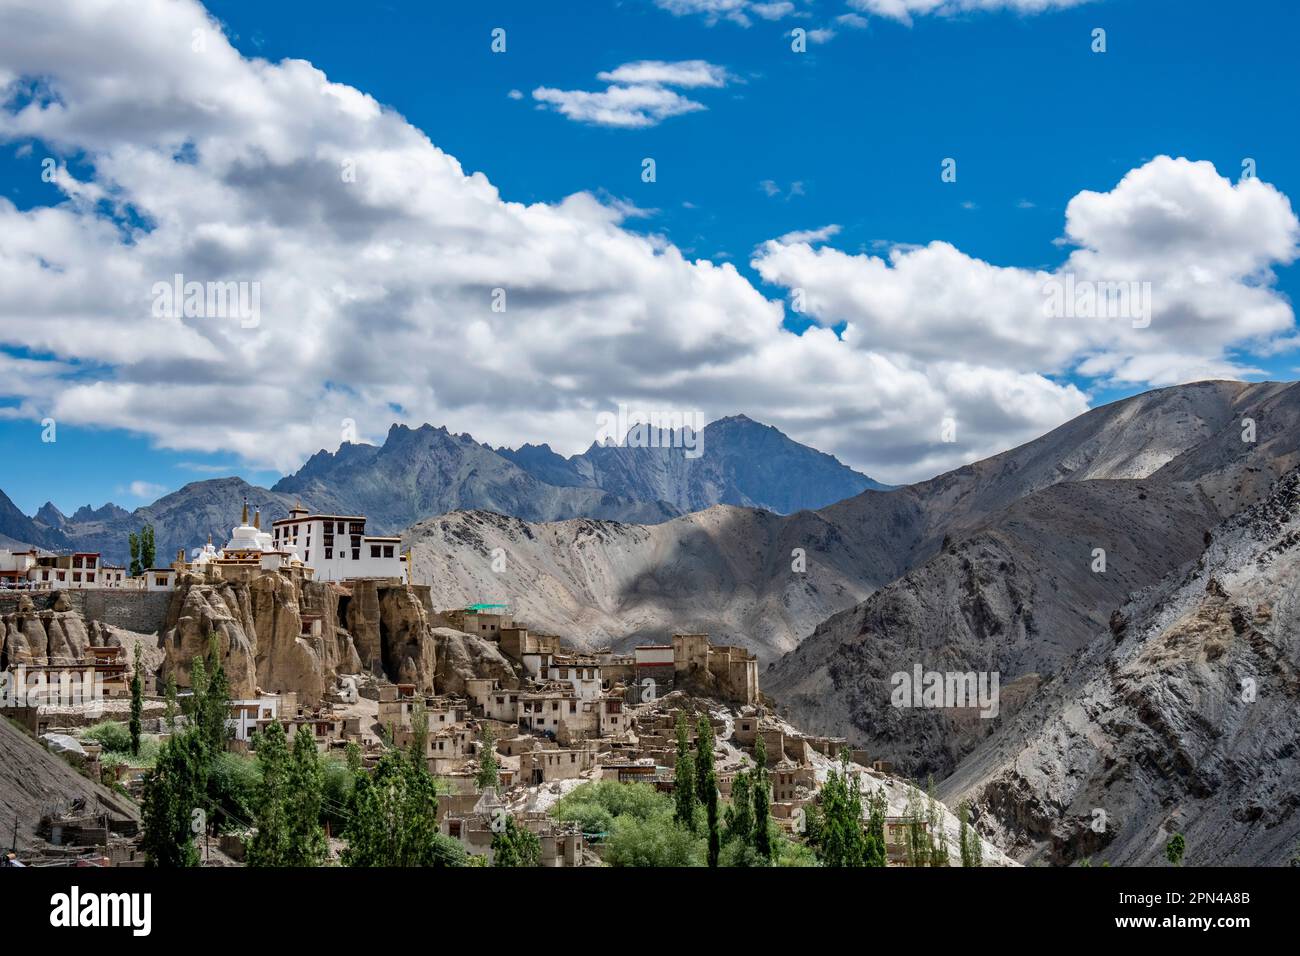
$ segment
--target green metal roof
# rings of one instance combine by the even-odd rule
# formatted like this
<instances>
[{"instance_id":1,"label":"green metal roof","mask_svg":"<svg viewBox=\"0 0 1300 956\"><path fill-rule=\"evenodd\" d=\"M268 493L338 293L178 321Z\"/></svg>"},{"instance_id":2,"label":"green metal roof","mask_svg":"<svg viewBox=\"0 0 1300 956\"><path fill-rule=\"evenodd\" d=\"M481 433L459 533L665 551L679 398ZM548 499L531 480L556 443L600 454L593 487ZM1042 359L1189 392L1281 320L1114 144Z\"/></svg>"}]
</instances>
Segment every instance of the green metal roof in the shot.
<instances>
[{"instance_id":1,"label":"green metal roof","mask_svg":"<svg viewBox=\"0 0 1300 956\"><path fill-rule=\"evenodd\" d=\"M497 609L508 608L507 604L479 603L466 606L465 611L480 611L492 609Z\"/></svg>"}]
</instances>

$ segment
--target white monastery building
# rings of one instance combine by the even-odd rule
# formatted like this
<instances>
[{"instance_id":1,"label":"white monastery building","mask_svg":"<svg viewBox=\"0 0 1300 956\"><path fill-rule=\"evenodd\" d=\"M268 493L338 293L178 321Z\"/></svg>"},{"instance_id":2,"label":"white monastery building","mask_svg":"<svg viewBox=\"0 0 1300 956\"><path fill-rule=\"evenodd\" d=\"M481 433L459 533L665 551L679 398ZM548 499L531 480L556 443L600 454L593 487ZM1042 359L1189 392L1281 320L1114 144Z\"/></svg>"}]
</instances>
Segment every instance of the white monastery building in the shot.
<instances>
[{"instance_id":1,"label":"white monastery building","mask_svg":"<svg viewBox=\"0 0 1300 956\"><path fill-rule=\"evenodd\" d=\"M273 522L272 539L275 547L283 549L294 548L304 564L315 569L315 580L334 581L362 578L387 578L404 579L404 564L398 537L368 536L365 532L365 516L313 514L298 505L290 511L290 517Z\"/></svg>"},{"instance_id":2,"label":"white monastery building","mask_svg":"<svg viewBox=\"0 0 1300 956\"><path fill-rule=\"evenodd\" d=\"M138 577L129 577L123 568L103 565L100 553L80 552L63 555L42 554L36 550L20 551L0 550L0 589L51 590L93 588L127 588L151 591L172 591L182 573L208 574L230 579L247 578L269 570L301 575L308 579L338 582L362 578L406 580L406 566L398 537L365 535L365 516L312 514L298 504L287 518L275 521L271 533L261 529L260 509L250 521L247 501L239 525L233 528L225 548L217 549L210 538L205 546L194 549L188 562L182 549L172 567L148 568Z\"/></svg>"}]
</instances>

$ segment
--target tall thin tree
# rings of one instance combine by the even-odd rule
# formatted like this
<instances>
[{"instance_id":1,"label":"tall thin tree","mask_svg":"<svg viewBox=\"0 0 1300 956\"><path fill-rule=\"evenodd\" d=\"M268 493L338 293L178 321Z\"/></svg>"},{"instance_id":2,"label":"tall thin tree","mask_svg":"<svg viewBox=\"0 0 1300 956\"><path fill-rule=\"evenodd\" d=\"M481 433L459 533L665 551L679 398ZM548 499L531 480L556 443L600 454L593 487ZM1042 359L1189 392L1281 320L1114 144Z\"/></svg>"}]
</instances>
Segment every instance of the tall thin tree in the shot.
<instances>
[{"instance_id":1,"label":"tall thin tree","mask_svg":"<svg viewBox=\"0 0 1300 956\"><path fill-rule=\"evenodd\" d=\"M130 683L130 717L129 721L130 747L133 756L139 756L142 727L143 699L143 679L142 646L138 641L135 645L132 679Z\"/></svg>"},{"instance_id":2,"label":"tall thin tree","mask_svg":"<svg viewBox=\"0 0 1300 956\"><path fill-rule=\"evenodd\" d=\"M753 833L753 846L760 859L770 862L772 857L772 849L770 829L770 780L767 768L766 743L760 731L755 744L755 768L752 791L754 824Z\"/></svg>"},{"instance_id":3,"label":"tall thin tree","mask_svg":"<svg viewBox=\"0 0 1300 956\"><path fill-rule=\"evenodd\" d=\"M324 769L321 764L313 733L299 731L295 736L287 777L288 781L287 814L289 836L287 865L298 867L319 867L327 857L328 849L324 830L321 823L324 782Z\"/></svg>"},{"instance_id":4,"label":"tall thin tree","mask_svg":"<svg viewBox=\"0 0 1300 956\"><path fill-rule=\"evenodd\" d=\"M677 738L674 777L675 820L680 824L694 830L696 826L695 812L698 804L696 797L695 764L690 748L689 731L685 709L678 710L676 732Z\"/></svg>"},{"instance_id":5,"label":"tall thin tree","mask_svg":"<svg viewBox=\"0 0 1300 956\"><path fill-rule=\"evenodd\" d=\"M279 867L288 866L290 831L287 809L289 794L289 754L284 726L278 721L274 721L256 737L256 754L261 780L257 790L255 813L256 832L247 849L247 864L256 867Z\"/></svg>"},{"instance_id":6,"label":"tall thin tree","mask_svg":"<svg viewBox=\"0 0 1300 956\"><path fill-rule=\"evenodd\" d=\"M717 867L721 844L719 826L718 791L714 758L714 739L712 727L707 717L702 714L697 723L696 783L697 797L705 808L707 832L707 862L710 867Z\"/></svg>"}]
</instances>

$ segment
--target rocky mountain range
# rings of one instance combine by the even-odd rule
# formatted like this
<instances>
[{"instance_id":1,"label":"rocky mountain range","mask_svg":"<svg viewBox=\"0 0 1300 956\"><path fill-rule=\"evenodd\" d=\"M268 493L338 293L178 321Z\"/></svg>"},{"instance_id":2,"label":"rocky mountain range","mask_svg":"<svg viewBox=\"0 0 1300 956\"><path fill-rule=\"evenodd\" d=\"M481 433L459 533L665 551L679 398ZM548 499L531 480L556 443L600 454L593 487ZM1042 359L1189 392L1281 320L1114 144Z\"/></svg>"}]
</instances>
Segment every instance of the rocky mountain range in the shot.
<instances>
[{"instance_id":1,"label":"rocky mountain range","mask_svg":"<svg viewBox=\"0 0 1300 956\"><path fill-rule=\"evenodd\" d=\"M1296 439L1287 432L1299 393L1288 385L1208 382L1150 392L1096 409L1023 446L912 486L864 493L815 511L781 515L734 507L715 507L650 526L579 520L539 524L461 511L418 523L406 531L406 541L416 549L416 576L448 604L480 600L509 601L521 619L589 644L623 646L690 628L745 645L767 662L794 648L831 614L849 609L965 538L1011 506L1053 486L1142 478L1174 462L1186 471L1193 455L1209 455L1199 473L1217 475L1206 504L1195 494L1136 490L1083 490L1073 507L1086 510L1093 495L1113 509L1117 526L1149 508L1142 495L1153 494L1175 514L1194 516L1192 540L1230 506L1214 504L1233 480L1262 493ZM1089 609L1094 618L1107 601L1169 569L1160 528L1152 528L1151 570L1119 562ZM1230 444L1217 457L1205 450L1238 431L1236 423L1249 412L1257 416L1256 464L1225 470ZM1056 537L1072 531L1051 528L1056 498L1022 514L1048 526L1027 536L1023 547L1049 558ZM800 658L790 672L806 674L810 660ZM816 714L800 715L814 725ZM812 655L820 639L806 646Z\"/></svg>"},{"instance_id":2,"label":"rocky mountain range","mask_svg":"<svg viewBox=\"0 0 1300 956\"><path fill-rule=\"evenodd\" d=\"M943 532L942 546L928 554L924 544L911 570L859 604L825 621L766 676L766 685L797 722L810 727L841 726L851 738L916 773L946 774L975 742L968 734L989 732L988 721L956 733L960 718L949 712L891 707L891 676L920 664L928 671L999 671L1003 684L1048 677L1091 639L1130 592L1154 585L1202 552L1209 529L1266 494L1275 480L1300 461L1300 385L1209 382L1159 390L1096 409L1028 445L914 488L926 498L924 542ZM1105 571L1093 570L1097 548L1105 550ZM826 510L857 505L857 499Z\"/></svg>"},{"instance_id":3,"label":"rocky mountain range","mask_svg":"<svg viewBox=\"0 0 1300 956\"><path fill-rule=\"evenodd\" d=\"M586 518L652 524L723 502L785 513L827 504L869 489L885 487L824 454L793 441L775 429L738 415L705 426L700 457L689 457L683 447L592 446L586 453L565 460L545 445L495 450L464 434L451 434L446 428L393 426L381 446L344 442L336 452L320 451L269 490L232 477L195 482L131 513L111 503L95 510L84 506L68 518L49 502L29 519L0 491L0 543L33 545L50 550L100 550L114 563L127 562L127 535L147 522L154 526L160 563L168 563L177 549L199 547L211 535L220 545L246 498L261 509L266 522L284 516L297 500L314 510L367 515L371 531L394 534L421 520L461 509L480 509L536 522Z\"/></svg>"},{"instance_id":4,"label":"rocky mountain range","mask_svg":"<svg viewBox=\"0 0 1300 956\"><path fill-rule=\"evenodd\" d=\"M682 438L669 431L655 431L653 447L636 447L629 440L620 445L593 444L585 453L565 459L545 445L496 450L539 479L554 485L600 489L640 501L663 501L681 513L697 512L718 503L759 508L781 514L819 508L867 490L884 490L889 487L845 467L834 457L796 443L775 428L740 415L721 419L703 427L696 449L686 450Z\"/></svg>"}]
</instances>

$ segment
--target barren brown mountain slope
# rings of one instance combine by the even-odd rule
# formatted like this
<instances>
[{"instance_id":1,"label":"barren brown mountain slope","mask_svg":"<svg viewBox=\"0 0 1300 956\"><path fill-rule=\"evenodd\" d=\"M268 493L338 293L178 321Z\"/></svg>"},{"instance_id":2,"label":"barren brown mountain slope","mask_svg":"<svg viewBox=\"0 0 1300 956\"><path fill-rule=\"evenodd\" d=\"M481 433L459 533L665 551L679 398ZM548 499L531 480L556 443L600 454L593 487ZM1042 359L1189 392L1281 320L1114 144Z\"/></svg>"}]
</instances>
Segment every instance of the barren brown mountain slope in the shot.
<instances>
[{"instance_id":1,"label":"barren brown mountain slope","mask_svg":"<svg viewBox=\"0 0 1300 956\"><path fill-rule=\"evenodd\" d=\"M1036 682L1051 675L1096 632L1132 591L1158 583L1169 572L1200 555L1208 528L1266 493L1272 481L1295 462L1300 439L1300 392L1295 385L1213 383L1162 390L1096 410L1031 444L929 484L928 517L947 529L944 549L856 607L833 616L765 674L765 686L797 723L824 731L834 727L913 772L943 775L1026 699ZM920 663L926 670L995 671L1010 695L1000 720L975 720L943 710L899 710L890 705L891 675ZM1034 488L1002 510L978 516L979 510ZM1047 485L1051 455L1057 455L1061 482ZM1096 548L1106 551L1106 571L1093 568Z\"/></svg>"},{"instance_id":2,"label":"barren brown mountain slope","mask_svg":"<svg viewBox=\"0 0 1300 956\"><path fill-rule=\"evenodd\" d=\"M113 820L138 820L138 811L131 801L90 780L71 767L64 759L49 752L37 741L7 720L0 718L0 819L3 823L4 846L7 850L12 838L19 848L39 845L43 843L36 834L42 815L60 810L65 812L79 802L84 808L80 815L90 816L106 814Z\"/></svg>"},{"instance_id":3,"label":"barren brown mountain slope","mask_svg":"<svg viewBox=\"0 0 1300 956\"><path fill-rule=\"evenodd\" d=\"M1058 484L1026 497L906 575L821 625L802 645L762 675L765 690L792 720L816 732L844 734L909 774L944 776L988 733L1005 721L1041 677L1055 672L1105 626L1111 612L1131 591L1153 584L1200 553L1206 531L1220 519L1212 503L1192 484L1115 480L1096 480ZM973 719L967 711L893 707L891 675L912 672L917 664L925 671L997 672L1005 699L998 719Z\"/></svg>"},{"instance_id":4,"label":"barren brown mountain slope","mask_svg":"<svg viewBox=\"0 0 1300 956\"><path fill-rule=\"evenodd\" d=\"M1300 856L1300 470L1283 478L1265 500L1220 525L1200 560L1124 605L1106 629L1003 728L972 753L939 789L945 800L974 799L982 829L1021 859L1068 863L1089 856L1119 864L1156 864L1172 832L1185 835L1188 863L1284 865Z\"/></svg>"}]
</instances>

